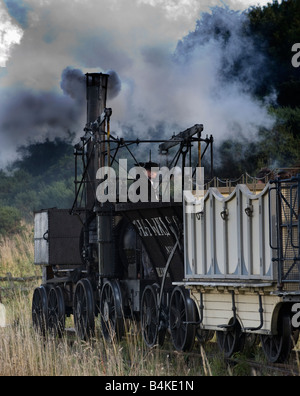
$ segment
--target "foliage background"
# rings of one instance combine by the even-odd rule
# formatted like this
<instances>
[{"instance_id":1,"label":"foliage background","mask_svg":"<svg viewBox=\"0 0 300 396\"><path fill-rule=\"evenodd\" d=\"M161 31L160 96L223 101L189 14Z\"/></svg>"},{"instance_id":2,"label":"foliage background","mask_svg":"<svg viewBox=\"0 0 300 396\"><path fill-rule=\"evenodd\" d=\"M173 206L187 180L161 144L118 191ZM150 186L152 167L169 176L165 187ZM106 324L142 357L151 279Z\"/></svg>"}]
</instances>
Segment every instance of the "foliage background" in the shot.
<instances>
[{"instance_id":1,"label":"foliage background","mask_svg":"<svg viewBox=\"0 0 300 396\"><path fill-rule=\"evenodd\" d=\"M215 142L215 156L216 160L215 173L220 178L235 178L246 172L254 176L261 167L277 168L299 166L300 128L300 69L292 66L291 61L293 54L291 50L293 44L300 41L300 0L285 0L280 3L276 1L263 7L252 7L247 11L243 35L251 38L259 53L264 52L265 58L263 78L256 76L256 83L252 93L258 101L263 102L264 98L276 92L276 100L269 107L269 112L276 120L271 128L258 130L258 139L253 141L237 136ZM0 235L9 235L20 231L21 219L32 220L34 211L50 207L69 208L72 204L74 196L74 167L73 150L74 134L67 129L64 136L42 142L33 142L18 149L19 159L0 171ZM225 64L221 76L224 80L234 82L243 76L244 66L247 61L247 53L242 54L229 66ZM231 33L225 27L206 32L213 37L220 37L226 43ZM205 18L208 22L220 8L212 9L212 15ZM183 41L176 50L178 54L187 43ZM224 8L225 17L230 15L231 10ZM199 40L195 30L193 40ZM199 20L198 30L203 28ZM137 131L131 131L136 137Z\"/></svg>"}]
</instances>

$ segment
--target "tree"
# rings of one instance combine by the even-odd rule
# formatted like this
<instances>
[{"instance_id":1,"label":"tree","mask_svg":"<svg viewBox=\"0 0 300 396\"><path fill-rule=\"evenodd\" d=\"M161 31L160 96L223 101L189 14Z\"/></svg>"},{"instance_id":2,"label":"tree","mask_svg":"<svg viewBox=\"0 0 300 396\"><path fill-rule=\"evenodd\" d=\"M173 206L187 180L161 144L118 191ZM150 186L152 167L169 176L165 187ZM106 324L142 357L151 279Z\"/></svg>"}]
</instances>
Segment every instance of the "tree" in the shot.
<instances>
[{"instance_id":1,"label":"tree","mask_svg":"<svg viewBox=\"0 0 300 396\"><path fill-rule=\"evenodd\" d=\"M250 9L248 13L251 29L251 34L257 37L257 44L264 50L271 60L269 66L272 70L266 82L270 89L275 88L278 94L278 105L283 106L297 107L300 106L300 76L299 69L293 67L291 61L293 54L291 51L293 45L300 41L300 22L299 18L300 12L300 0L283 0L280 5L277 0L263 7L257 6Z\"/></svg>"},{"instance_id":2,"label":"tree","mask_svg":"<svg viewBox=\"0 0 300 396\"><path fill-rule=\"evenodd\" d=\"M300 157L299 146L300 148L300 108L281 107L283 108L273 108L269 110L277 120L274 125L270 130L263 130L260 134L260 156L268 158L268 162L279 167L292 167L299 161Z\"/></svg>"}]
</instances>

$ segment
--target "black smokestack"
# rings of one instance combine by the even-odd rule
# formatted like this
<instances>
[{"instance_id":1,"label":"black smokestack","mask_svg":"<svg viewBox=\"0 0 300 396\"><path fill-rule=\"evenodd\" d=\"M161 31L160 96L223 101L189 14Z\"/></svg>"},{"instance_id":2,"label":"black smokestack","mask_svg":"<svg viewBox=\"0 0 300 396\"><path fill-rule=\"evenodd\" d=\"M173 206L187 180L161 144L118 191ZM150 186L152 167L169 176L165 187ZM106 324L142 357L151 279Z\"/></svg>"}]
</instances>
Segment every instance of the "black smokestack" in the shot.
<instances>
[{"instance_id":1,"label":"black smokestack","mask_svg":"<svg viewBox=\"0 0 300 396\"><path fill-rule=\"evenodd\" d=\"M108 82L108 75L100 73L86 73L86 82L87 104L87 123L94 122L102 113L106 107L107 94Z\"/></svg>"},{"instance_id":2,"label":"black smokestack","mask_svg":"<svg viewBox=\"0 0 300 396\"><path fill-rule=\"evenodd\" d=\"M86 73L86 87L87 109L87 124L94 123L103 112L106 106L108 83L109 75L100 73ZM87 207L91 210L93 209L95 202L96 180L96 175L98 168L105 165L105 159L104 157L105 145L103 141L105 137L104 123L100 127L100 131L94 131L93 139L90 139L87 145L87 154L89 158L89 163L88 174L89 182L87 185ZM100 145L94 142L101 141Z\"/></svg>"}]
</instances>

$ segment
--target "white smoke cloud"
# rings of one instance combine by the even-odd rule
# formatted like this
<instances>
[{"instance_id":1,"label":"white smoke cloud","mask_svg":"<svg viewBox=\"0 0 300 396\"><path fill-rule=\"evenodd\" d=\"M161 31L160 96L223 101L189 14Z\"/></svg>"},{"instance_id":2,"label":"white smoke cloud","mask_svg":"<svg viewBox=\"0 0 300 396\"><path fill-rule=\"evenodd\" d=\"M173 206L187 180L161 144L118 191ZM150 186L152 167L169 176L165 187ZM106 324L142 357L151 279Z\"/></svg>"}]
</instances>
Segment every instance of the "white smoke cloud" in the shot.
<instances>
[{"instance_id":1,"label":"white smoke cloud","mask_svg":"<svg viewBox=\"0 0 300 396\"><path fill-rule=\"evenodd\" d=\"M198 12L201 8L201 6L203 10L203 1L201 5L198 0L138 0L138 4L147 4L153 7L161 7L165 12L167 18L177 20L178 18L182 19L183 18L192 18L194 14Z\"/></svg>"},{"instance_id":2,"label":"white smoke cloud","mask_svg":"<svg viewBox=\"0 0 300 396\"><path fill-rule=\"evenodd\" d=\"M203 45L194 47L186 63L173 58L179 40L194 31L196 22L200 17L200 12L209 12L210 7L221 4L218 0L166 0L72 0L72 6L68 0L23 0L27 6L27 24L19 45L15 45L0 81L0 156L2 164L15 156L17 146L48 137L62 136L68 128L80 135L84 126L85 103L72 98L73 86L61 85L63 71L80 70L78 73L115 71L115 92L107 104L113 108L112 129L120 136L130 129L137 135L149 135L149 130L156 131L159 125L168 137L196 123L204 123L206 133L212 133L217 139L234 133L254 134L259 125L268 125L270 121L263 105L254 100L250 92L244 89L240 81L229 83L221 82L218 73L224 52L218 41L209 41ZM237 0L236 7L242 3Z\"/></svg>"},{"instance_id":3,"label":"white smoke cloud","mask_svg":"<svg viewBox=\"0 0 300 396\"><path fill-rule=\"evenodd\" d=\"M9 15L3 4L0 3L0 67L5 67L7 62L11 55L11 52L14 46L20 44L21 40L23 36L23 31L18 25L13 23L12 19Z\"/></svg>"},{"instance_id":4,"label":"white smoke cloud","mask_svg":"<svg viewBox=\"0 0 300 396\"><path fill-rule=\"evenodd\" d=\"M240 12L233 12L226 8L214 8L212 12L203 14L195 30L186 35L178 45L175 52L167 49L162 46L146 46L142 48L139 60L132 66L134 83L128 82L127 91L122 92L117 104L122 101L123 115L130 114L130 120L123 118L123 123L127 123L129 131L133 129L141 135L149 136L149 129L164 131L165 137L198 123L204 123L205 133L214 135L216 144L227 137L235 138L239 136L245 139L255 139L260 127L270 127L273 122L267 111L266 103L256 100L253 94L258 83L263 78L267 64L264 54L258 52L254 41L244 34L246 18ZM238 75L235 70L238 64L240 70ZM270 99L265 97L266 102ZM216 34L220 30L221 34Z\"/></svg>"}]
</instances>

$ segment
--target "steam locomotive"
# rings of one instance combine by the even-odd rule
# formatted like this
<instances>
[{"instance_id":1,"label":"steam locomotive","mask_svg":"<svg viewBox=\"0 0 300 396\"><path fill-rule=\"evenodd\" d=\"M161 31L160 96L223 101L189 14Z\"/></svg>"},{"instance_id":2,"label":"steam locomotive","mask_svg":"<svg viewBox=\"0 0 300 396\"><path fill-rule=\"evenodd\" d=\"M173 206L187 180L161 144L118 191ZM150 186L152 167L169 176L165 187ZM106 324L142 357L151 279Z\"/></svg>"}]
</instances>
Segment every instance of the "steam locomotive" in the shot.
<instances>
[{"instance_id":1,"label":"steam locomotive","mask_svg":"<svg viewBox=\"0 0 300 396\"><path fill-rule=\"evenodd\" d=\"M100 73L88 73L86 77L87 99L87 123L82 137L74 149L75 167L75 199L71 209L46 209L35 213L35 264L43 267L43 284L34 290L32 305L33 326L44 335L47 331L59 337L64 333L66 316L73 316L77 336L86 340L95 335L95 320L99 317L103 338L120 340L124 336L126 319L140 321L144 343L150 347L163 344L166 333L170 333L174 347L179 351L190 351L197 337L202 343L210 340L215 333L220 350L228 357L242 349L251 335L259 336L266 356L272 362L284 361L288 358L299 333L296 318L300 295L299 179L299 175L285 180L276 179L271 183L253 185L253 192L245 183L223 189L212 187L204 191L200 181L195 176L205 154L210 157L210 173L213 173L213 136L202 138L203 124L198 124L167 139L127 139L115 137L110 133L111 109L106 107L108 75ZM153 181L147 178L145 163L137 161L136 154L143 144L153 146L157 143L159 152L169 168L181 170L181 180L175 185L176 173L172 172L164 185L162 176L154 192ZM135 172L124 170L124 158L133 161ZM176 185L180 192L180 199L176 199ZM145 162L145 151L140 152ZM146 187L147 193L140 192Z\"/></svg>"}]
</instances>

